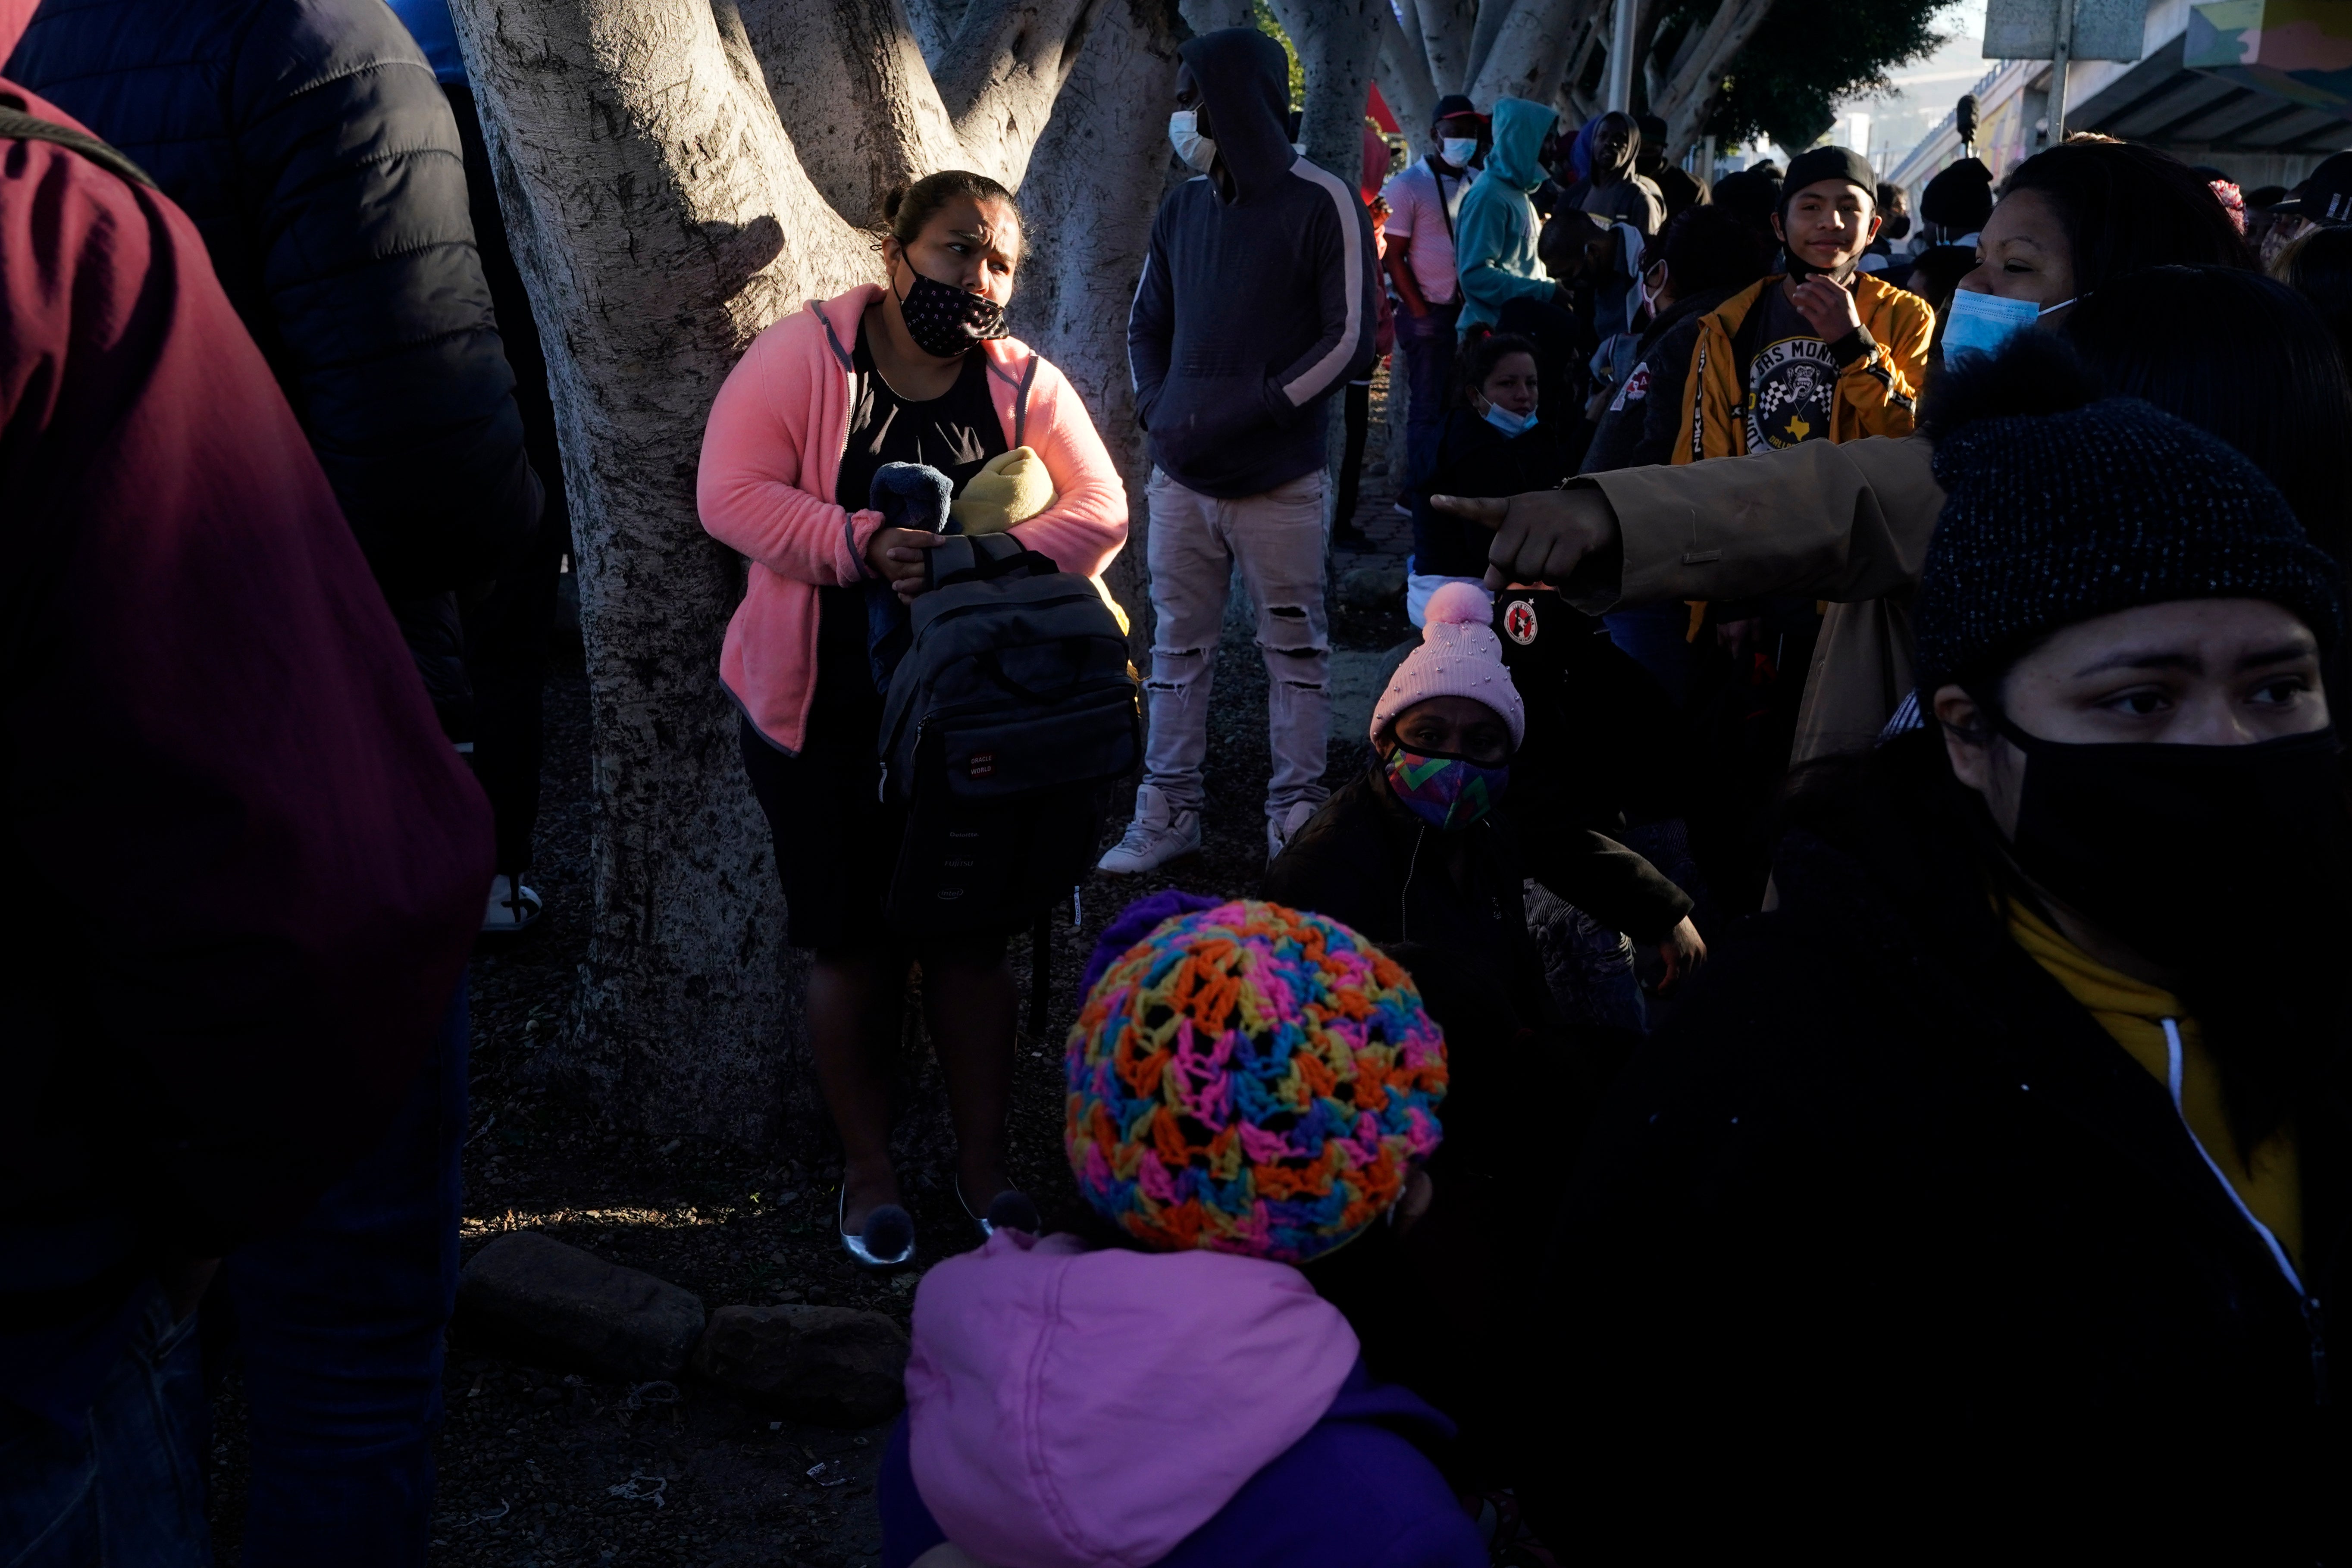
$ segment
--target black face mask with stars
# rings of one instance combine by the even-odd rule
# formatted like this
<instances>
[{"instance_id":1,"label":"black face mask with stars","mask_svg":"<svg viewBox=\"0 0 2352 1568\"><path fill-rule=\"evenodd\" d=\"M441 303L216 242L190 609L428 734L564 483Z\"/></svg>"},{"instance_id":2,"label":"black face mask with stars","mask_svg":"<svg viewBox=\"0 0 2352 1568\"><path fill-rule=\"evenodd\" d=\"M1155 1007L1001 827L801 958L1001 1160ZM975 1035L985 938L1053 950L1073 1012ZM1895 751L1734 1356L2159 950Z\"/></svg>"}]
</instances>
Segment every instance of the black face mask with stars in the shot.
<instances>
[{"instance_id":1,"label":"black face mask with stars","mask_svg":"<svg viewBox=\"0 0 2352 1568\"><path fill-rule=\"evenodd\" d=\"M898 297L903 319L911 340L921 352L935 358L950 359L966 353L979 342L1005 337L1004 307L981 294L968 292L910 269L914 281L906 294Z\"/></svg>"}]
</instances>

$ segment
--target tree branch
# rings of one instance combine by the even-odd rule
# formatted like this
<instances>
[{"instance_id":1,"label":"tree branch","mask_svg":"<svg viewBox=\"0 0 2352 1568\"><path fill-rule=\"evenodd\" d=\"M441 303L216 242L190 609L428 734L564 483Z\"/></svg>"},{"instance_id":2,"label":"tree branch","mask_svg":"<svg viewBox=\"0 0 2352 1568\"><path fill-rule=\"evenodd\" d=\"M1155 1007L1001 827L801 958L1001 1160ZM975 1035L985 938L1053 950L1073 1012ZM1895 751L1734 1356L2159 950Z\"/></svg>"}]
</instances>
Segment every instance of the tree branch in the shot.
<instances>
[{"instance_id":1,"label":"tree branch","mask_svg":"<svg viewBox=\"0 0 2352 1568\"><path fill-rule=\"evenodd\" d=\"M1272 7L1299 56L1307 85L1300 136L1309 159L1355 188L1363 171L1362 130L1369 87L1374 73L1379 49L1375 15L1387 13L1390 0L1271 0Z\"/></svg>"},{"instance_id":2,"label":"tree branch","mask_svg":"<svg viewBox=\"0 0 2352 1568\"><path fill-rule=\"evenodd\" d=\"M1100 7L1101 0L968 0L962 25L946 52L946 67L938 76L938 89L967 164L1017 187L1037 138L1041 134Z\"/></svg>"},{"instance_id":3,"label":"tree branch","mask_svg":"<svg viewBox=\"0 0 2352 1568\"><path fill-rule=\"evenodd\" d=\"M1772 0L1721 0L1696 48L1690 50L1681 68L1675 72L1663 103L1654 100L1653 111L1668 121L1668 158L1678 159L1696 142L1731 63L1769 15Z\"/></svg>"},{"instance_id":4,"label":"tree branch","mask_svg":"<svg viewBox=\"0 0 2352 1568\"><path fill-rule=\"evenodd\" d=\"M1576 40L1575 14L1588 0L1517 0L1498 26L1478 68L1471 96L1482 105L1508 95L1550 104L1565 73L1568 52ZM1487 9L1481 9L1480 31L1486 30Z\"/></svg>"},{"instance_id":5,"label":"tree branch","mask_svg":"<svg viewBox=\"0 0 2352 1568\"><path fill-rule=\"evenodd\" d=\"M1472 77L1473 46L1481 8L1480 0L1418 0L1406 5L1412 37L1409 41L1416 45L1425 62L1426 72L1436 95L1466 91ZM1488 7L1499 10L1508 0L1488 0Z\"/></svg>"},{"instance_id":6,"label":"tree branch","mask_svg":"<svg viewBox=\"0 0 2352 1568\"><path fill-rule=\"evenodd\" d=\"M1424 134L1431 123L1439 94L1418 37L1408 36L1386 5L1376 7L1379 48L1376 74L1381 89L1406 137L1416 140Z\"/></svg>"},{"instance_id":7,"label":"tree branch","mask_svg":"<svg viewBox=\"0 0 2352 1568\"><path fill-rule=\"evenodd\" d=\"M801 164L835 210L854 226L870 226L880 222L882 198L892 187L961 161L956 134L900 0L712 0L722 14L740 10L741 29Z\"/></svg>"}]
</instances>

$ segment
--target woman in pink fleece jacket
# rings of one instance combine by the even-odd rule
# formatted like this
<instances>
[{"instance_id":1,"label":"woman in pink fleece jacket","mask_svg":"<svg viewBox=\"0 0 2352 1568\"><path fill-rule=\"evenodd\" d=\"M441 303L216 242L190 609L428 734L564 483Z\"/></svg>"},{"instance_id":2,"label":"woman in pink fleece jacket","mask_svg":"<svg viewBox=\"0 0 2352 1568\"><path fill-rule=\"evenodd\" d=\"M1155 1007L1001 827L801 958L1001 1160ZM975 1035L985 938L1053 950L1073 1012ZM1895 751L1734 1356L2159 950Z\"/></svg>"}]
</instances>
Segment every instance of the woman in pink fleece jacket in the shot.
<instances>
[{"instance_id":1,"label":"woman in pink fleece jacket","mask_svg":"<svg viewBox=\"0 0 2352 1568\"><path fill-rule=\"evenodd\" d=\"M1124 488L1082 402L1061 373L1003 329L1023 237L1012 194L985 176L954 171L930 175L891 199L881 248L888 286L863 286L778 321L757 338L720 390L707 426L697 493L706 531L749 558L748 588L722 646L720 679L743 710L742 755L773 833L793 945L814 952L806 1012L820 1078L845 1152L838 1217L844 1247L861 1265L892 1267L911 1258L915 1240L888 1157L888 1078L909 962L921 962L929 1026L946 1074L959 1144L959 1190L982 1224L1034 1222L1034 1205L1006 1184L1003 1152L1016 1004L1002 933L909 943L887 926L882 909L903 829L902 813L876 800L876 752L883 702L867 654L866 584L885 581L908 599L924 590L923 558L935 535L888 526L869 502L877 470L891 462L923 464L946 475L957 495L994 458L1030 447L1053 482L1051 503L1011 526L1013 536L1067 572L1095 576L1125 542Z\"/></svg>"}]
</instances>

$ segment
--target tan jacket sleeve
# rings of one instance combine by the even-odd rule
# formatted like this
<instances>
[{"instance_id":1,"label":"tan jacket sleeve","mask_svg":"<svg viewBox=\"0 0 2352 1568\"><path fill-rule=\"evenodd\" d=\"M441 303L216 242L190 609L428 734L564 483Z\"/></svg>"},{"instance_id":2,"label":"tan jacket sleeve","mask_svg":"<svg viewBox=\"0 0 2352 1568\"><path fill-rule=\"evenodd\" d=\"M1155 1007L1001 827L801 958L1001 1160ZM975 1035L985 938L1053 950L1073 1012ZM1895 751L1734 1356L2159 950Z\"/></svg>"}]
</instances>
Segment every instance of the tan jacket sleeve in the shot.
<instances>
[{"instance_id":1,"label":"tan jacket sleeve","mask_svg":"<svg viewBox=\"0 0 2352 1568\"><path fill-rule=\"evenodd\" d=\"M1906 589L1916 582L1944 497L1930 470L1931 444L1922 437L1837 443L1812 441L1774 451L1681 466L1641 468L1580 477L1572 485L1600 489L1615 513L1622 541L1622 562L1613 582L1601 561L1578 572L1565 586L1572 604L1590 614L1686 599L1726 601L1785 595L1853 603Z\"/></svg>"}]
</instances>

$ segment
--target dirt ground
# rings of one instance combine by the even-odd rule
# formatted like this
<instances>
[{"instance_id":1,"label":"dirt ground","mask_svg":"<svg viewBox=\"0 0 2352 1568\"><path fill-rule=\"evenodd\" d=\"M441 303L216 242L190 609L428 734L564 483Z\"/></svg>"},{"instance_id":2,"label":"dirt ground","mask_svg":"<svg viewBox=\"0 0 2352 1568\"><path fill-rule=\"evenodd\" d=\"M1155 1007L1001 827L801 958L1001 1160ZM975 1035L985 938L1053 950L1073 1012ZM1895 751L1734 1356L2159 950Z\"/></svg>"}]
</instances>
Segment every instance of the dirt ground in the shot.
<instances>
[{"instance_id":1,"label":"dirt ground","mask_svg":"<svg viewBox=\"0 0 2352 1568\"><path fill-rule=\"evenodd\" d=\"M563 1025L585 946L589 864L589 728L585 679L573 672L551 680L537 885L548 909L541 928L512 952L478 954L472 971L471 1137L466 1152L465 1254L503 1229L534 1228L696 1291L709 1309L738 1302L798 1301L868 1308L906 1321L918 1274L863 1276L842 1260L831 1225L837 1174L816 1151L777 1151L758 1159L689 1140L651 1140L613 1130L591 1108L551 1096L520 1070L537 1044ZM773 1421L705 1386L604 1384L512 1359L459 1322L451 1337L430 1561L448 1568L549 1568L756 1563L803 1568L862 1568L879 1560L873 1479L887 1426L856 1433ZM1096 935L1128 900L1166 886L1234 896L1255 892L1264 863L1262 792L1269 763L1265 725L1265 672L1242 617L1234 614L1218 657L1202 851L1141 879L1089 878L1079 930L1056 922L1047 1028L1019 1039L1013 1129L1013 1175L1053 1221L1079 1203L1061 1154L1060 1047L1076 1013L1075 984ZM215 1553L236 1561L246 1464L243 1405L233 1373L218 1389L212 1472ZM1333 608L1333 646L1358 668L1410 634L1400 608L1369 612ZM950 1196L911 1194L926 1261L978 1242ZM1383 421L1376 409L1361 517L1386 512ZM1367 761L1360 731L1333 736L1328 780L1342 781ZM1380 548L1335 557L1333 580L1354 565L1398 563ZM1012 961L1025 998L1032 967L1027 939L1015 938ZM1106 832L1116 837L1129 805L1123 790Z\"/></svg>"}]
</instances>

